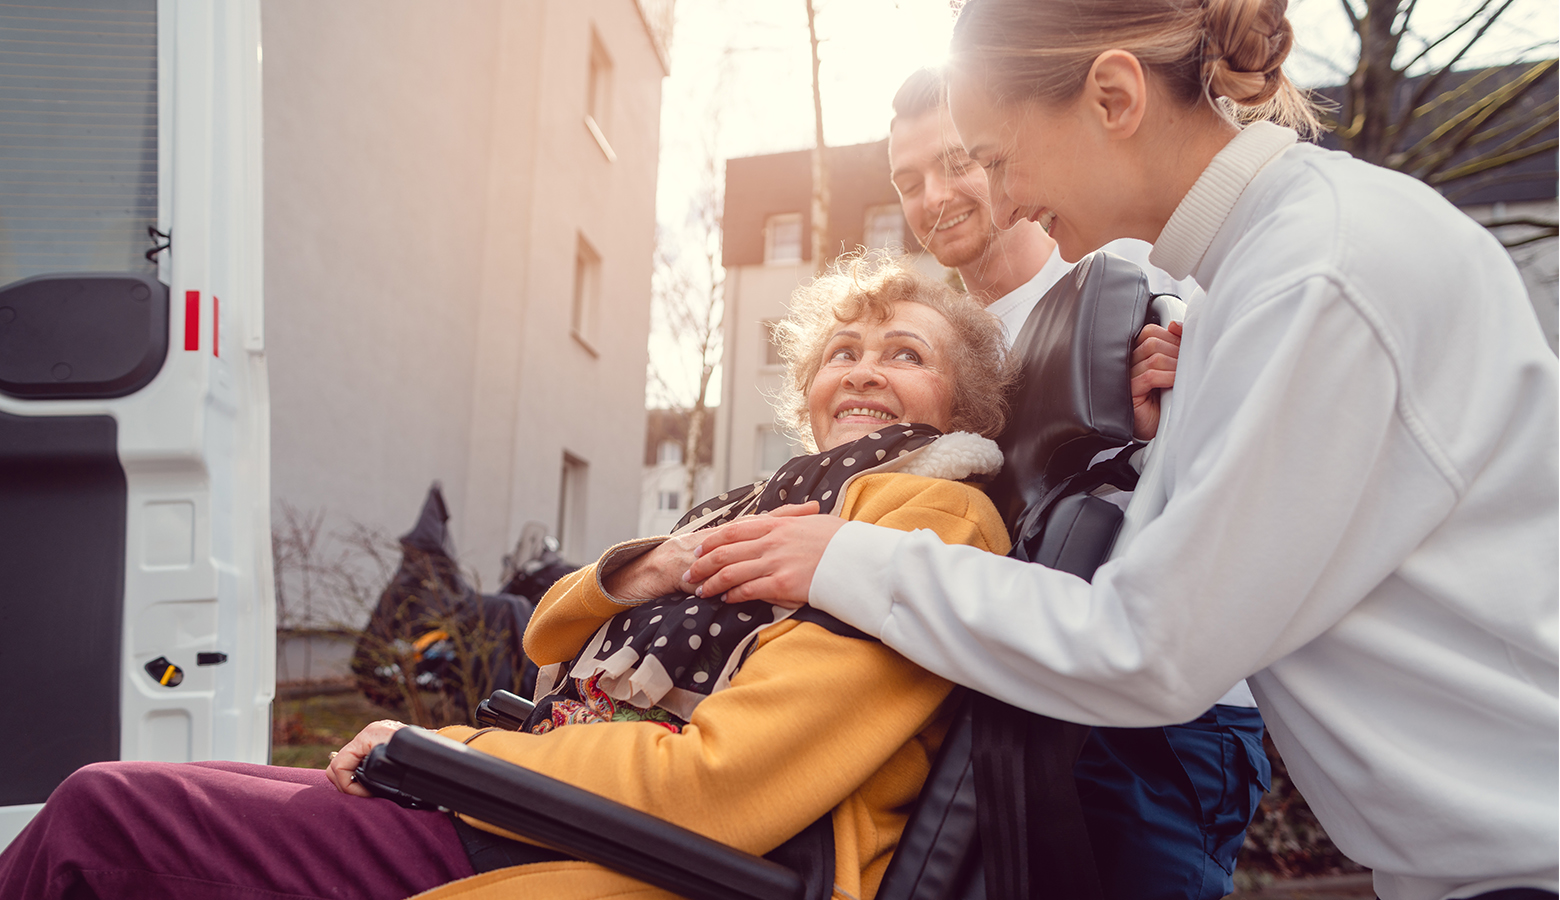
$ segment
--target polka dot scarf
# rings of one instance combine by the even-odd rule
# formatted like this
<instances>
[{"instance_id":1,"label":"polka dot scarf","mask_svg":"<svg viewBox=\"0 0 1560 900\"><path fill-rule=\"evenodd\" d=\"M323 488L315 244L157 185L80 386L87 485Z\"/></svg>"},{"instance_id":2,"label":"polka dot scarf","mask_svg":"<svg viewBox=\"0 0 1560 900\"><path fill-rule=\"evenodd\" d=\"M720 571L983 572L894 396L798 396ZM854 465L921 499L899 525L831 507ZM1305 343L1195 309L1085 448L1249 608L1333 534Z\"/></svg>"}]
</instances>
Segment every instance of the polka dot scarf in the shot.
<instances>
[{"instance_id":1,"label":"polka dot scarf","mask_svg":"<svg viewBox=\"0 0 1560 900\"><path fill-rule=\"evenodd\" d=\"M678 732L701 700L726 687L764 629L789 617L793 611L759 601L734 604L678 593L660 597L613 616L591 639L572 663L555 669L554 684L539 683L537 707L526 727L537 734L563 725L605 721L646 720ZM871 471L893 470L899 461L938 439L942 432L925 425L896 425L832 450L787 461L768 482L725 493L693 508L679 525L678 531L711 527L744 515L767 512L783 505L818 501L824 514L834 512L853 478Z\"/></svg>"}]
</instances>

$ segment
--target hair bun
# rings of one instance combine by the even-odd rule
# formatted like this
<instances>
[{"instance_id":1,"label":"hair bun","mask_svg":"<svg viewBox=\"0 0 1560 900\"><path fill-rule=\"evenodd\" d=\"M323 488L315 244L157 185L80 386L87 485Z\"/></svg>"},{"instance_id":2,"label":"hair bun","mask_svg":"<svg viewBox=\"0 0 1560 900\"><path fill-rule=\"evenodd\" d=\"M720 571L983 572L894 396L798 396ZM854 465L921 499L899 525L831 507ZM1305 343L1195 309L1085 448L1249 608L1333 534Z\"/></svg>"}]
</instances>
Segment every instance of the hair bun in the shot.
<instances>
[{"instance_id":1,"label":"hair bun","mask_svg":"<svg viewBox=\"0 0 1560 900\"><path fill-rule=\"evenodd\" d=\"M1210 95L1214 97L1226 97L1240 105L1257 105L1266 101L1276 94L1280 86L1280 81L1264 72L1245 72L1232 70L1226 58L1220 57L1205 62L1204 67Z\"/></svg>"},{"instance_id":2,"label":"hair bun","mask_svg":"<svg viewBox=\"0 0 1560 900\"><path fill-rule=\"evenodd\" d=\"M1293 32L1286 17L1287 0L1208 0L1204 9L1204 34L1203 77L1212 95L1226 97L1238 104L1250 106L1264 103L1274 97L1284 84L1281 68L1293 45Z\"/></svg>"}]
</instances>

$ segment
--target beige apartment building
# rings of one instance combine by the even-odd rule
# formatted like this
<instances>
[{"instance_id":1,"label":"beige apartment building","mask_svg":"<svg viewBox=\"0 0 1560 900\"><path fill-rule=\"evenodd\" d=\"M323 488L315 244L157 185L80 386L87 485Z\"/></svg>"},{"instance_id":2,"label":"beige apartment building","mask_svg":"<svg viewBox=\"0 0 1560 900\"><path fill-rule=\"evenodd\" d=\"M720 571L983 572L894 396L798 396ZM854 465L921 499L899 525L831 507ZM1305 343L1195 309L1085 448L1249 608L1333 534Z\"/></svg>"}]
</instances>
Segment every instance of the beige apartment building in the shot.
<instances>
[{"instance_id":1,"label":"beige apartment building","mask_svg":"<svg viewBox=\"0 0 1560 900\"><path fill-rule=\"evenodd\" d=\"M722 401L716 419L714 481L731 486L765 478L799 450L777 423L771 399L782 387L783 369L769 332L774 322L784 317L792 291L812 278L810 211L812 183L810 150L728 160L725 179L723 262L726 269ZM890 176L886 141L829 148L831 203L830 240L835 249L917 247L907 228ZM939 278L945 271L926 253L917 262Z\"/></svg>"},{"instance_id":2,"label":"beige apartment building","mask_svg":"<svg viewBox=\"0 0 1560 900\"><path fill-rule=\"evenodd\" d=\"M708 427L702 432L697 451L697 473L690 493L684 451L687 434L687 417L682 410L658 408L648 410L644 443L642 491L638 532L640 536L669 534L692 505L712 497L720 491L712 470L714 434Z\"/></svg>"},{"instance_id":3,"label":"beige apartment building","mask_svg":"<svg viewBox=\"0 0 1560 900\"><path fill-rule=\"evenodd\" d=\"M362 524L393 536L409 529L431 482L441 481L459 558L494 590L502 559L529 521L560 537L566 558L585 562L614 541L633 536L638 522L660 107L672 18L672 0L461 0L266 0L262 3L266 330L270 383L273 522L282 527L287 509L325 514L327 531Z\"/></svg>"}]
</instances>

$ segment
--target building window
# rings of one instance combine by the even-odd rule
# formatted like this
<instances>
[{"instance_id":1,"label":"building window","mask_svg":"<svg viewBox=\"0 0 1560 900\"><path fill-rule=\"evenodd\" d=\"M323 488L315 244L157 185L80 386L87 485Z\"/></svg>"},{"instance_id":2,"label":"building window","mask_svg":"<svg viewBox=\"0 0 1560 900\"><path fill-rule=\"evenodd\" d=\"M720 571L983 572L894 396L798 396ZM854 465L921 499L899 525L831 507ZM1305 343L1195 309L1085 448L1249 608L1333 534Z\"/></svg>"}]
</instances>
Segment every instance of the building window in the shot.
<instances>
[{"instance_id":1,"label":"building window","mask_svg":"<svg viewBox=\"0 0 1560 900\"><path fill-rule=\"evenodd\" d=\"M592 354L596 352L592 342L597 314L600 274L600 257L581 235L577 240L570 324L572 333Z\"/></svg>"},{"instance_id":2,"label":"building window","mask_svg":"<svg viewBox=\"0 0 1560 900\"><path fill-rule=\"evenodd\" d=\"M664 465L680 465L683 461L683 449L681 443L674 440L663 440L657 447L657 463Z\"/></svg>"},{"instance_id":3,"label":"building window","mask_svg":"<svg viewBox=\"0 0 1560 900\"><path fill-rule=\"evenodd\" d=\"M583 558L587 555L584 551L588 465L585 461L565 451L563 455L559 492L558 534L561 542L560 553L567 558Z\"/></svg>"},{"instance_id":4,"label":"building window","mask_svg":"<svg viewBox=\"0 0 1560 900\"><path fill-rule=\"evenodd\" d=\"M677 511L681 509L679 492L675 491L660 491L658 494L658 502L657 509L664 511Z\"/></svg>"},{"instance_id":5,"label":"building window","mask_svg":"<svg viewBox=\"0 0 1560 900\"><path fill-rule=\"evenodd\" d=\"M607 137L612 99L612 62L599 36L592 30L586 92L585 125L609 161L615 161L616 157Z\"/></svg>"},{"instance_id":6,"label":"building window","mask_svg":"<svg viewBox=\"0 0 1560 900\"><path fill-rule=\"evenodd\" d=\"M764 365L773 366L783 365L777 331L779 322L772 320L766 320L761 323L765 346Z\"/></svg>"},{"instance_id":7,"label":"building window","mask_svg":"<svg viewBox=\"0 0 1560 900\"><path fill-rule=\"evenodd\" d=\"M897 203L869 207L866 212L864 227L864 246L869 249L897 248L903 246L903 216L901 208Z\"/></svg>"},{"instance_id":8,"label":"building window","mask_svg":"<svg viewBox=\"0 0 1560 900\"><path fill-rule=\"evenodd\" d=\"M765 262L773 264L796 263L802 261L802 217L798 212L769 216L765 225Z\"/></svg>"},{"instance_id":9,"label":"building window","mask_svg":"<svg viewBox=\"0 0 1560 900\"><path fill-rule=\"evenodd\" d=\"M773 428L765 427L759 429L758 440L758 469L760 478L766 478L770 476L791 458L801 452L799 448L792 444L785 434Z\"/></svg>"}]
</instances>

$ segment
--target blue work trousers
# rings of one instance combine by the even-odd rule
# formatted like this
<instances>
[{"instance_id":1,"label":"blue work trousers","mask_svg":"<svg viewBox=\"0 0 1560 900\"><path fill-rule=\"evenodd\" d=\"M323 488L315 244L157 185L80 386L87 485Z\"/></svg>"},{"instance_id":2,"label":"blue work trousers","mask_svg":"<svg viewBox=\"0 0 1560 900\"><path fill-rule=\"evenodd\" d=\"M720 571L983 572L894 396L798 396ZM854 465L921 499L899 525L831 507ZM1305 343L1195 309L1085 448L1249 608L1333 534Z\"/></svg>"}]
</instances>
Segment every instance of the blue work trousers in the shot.
<instances>
[{"instance_id":1,"label":"blue work trousers","mask_svg":"<svg viewBox=\"0 0 1560 900\"><path fill-rule=\"evenodd\" d=\"M1233 891L1232 875L1245 830L1270 784L1271 769L1262 746L1263 724L1256 708L1215 706L1195 720L1179 725L1145 729L1094 728L1075 765L1074 774L1105 896L1109 900L1218 900Z\"/></svg>"}]
</instances>

